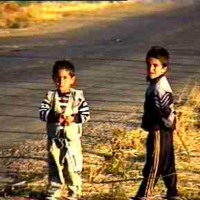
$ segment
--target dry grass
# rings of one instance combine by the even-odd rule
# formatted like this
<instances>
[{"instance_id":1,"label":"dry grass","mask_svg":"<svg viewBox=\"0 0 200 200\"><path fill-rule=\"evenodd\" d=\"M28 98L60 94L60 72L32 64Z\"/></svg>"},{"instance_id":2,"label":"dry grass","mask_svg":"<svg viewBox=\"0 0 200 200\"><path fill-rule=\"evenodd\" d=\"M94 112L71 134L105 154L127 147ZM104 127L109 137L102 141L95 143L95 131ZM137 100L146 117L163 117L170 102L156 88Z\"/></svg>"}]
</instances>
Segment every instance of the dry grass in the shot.
<instances>
[{"instance_id":1,"label":"dry grass","mask_svg":"<svg viewBox=\"0 0 200 200\"><path fill-rule=\"evenodd\" d=\"M185 105L178 108L178 112L180 115L180 135L185 145L185 147L176 133L175 141L177 160L177 166L179 173L180 190L183 195L188 199L199 199L200 193L200 183L199 179L200 169L200 159L199 155L200 151L199 149L200 139L200 131L199 127L200 115L200 87L197 83L193 88L191 92Z\"/></svg>"},{"instance_id":2,"label":"dry grass","mask_svg":"<svg viewBox=\"0 0 200 200\"><path fill-rule=\"evenodd\" d=\"M145 160L145 148L146 134L143 130L139 129L131 131L127 131L123 129L111 129L110 132L112 136L102 142L94 143L94 147L90 144L97 141L95 137L88 143L84 143L84 167L83 178L84 186L83 195L89 200L126 200L135 194L141 181L142 175L142 170ZM178 184L179 190L185 199L192 200L199 200L200 183L199 179L200 169L200 159L199 154L200 132L199 128L200 112L200 85L195 85L192 90L185 105L179 106L177 109L179 114L180 128L179 133L187 148L188 154L179 137L175 133L175 147L176 163L178 175ZM19 157L18 159L6 159L5 163L9 165L9 169L16 174L16 178L19 178L27 180L26 188L22 190L18 189L14 190L20 195L35 194L45 191L47 183L47 167L46 160L42 159L46 157L45 140L40 141L29 141L21 146L18 150L11 150L7 155ZM159 181L155 189L155 194L165 194L165 188L161 180Z\"/></svg>"},{"instance_id":3,"label":"dry grass","mask_svg":"<svg viewBox=\"0 0 200 200\"><path fill-rule=\"evenodd\" d=\"M85 166L85 174L89 174L89 181L85 186L85 194L89 200L111 199L120 200L126 199L135 194L141 181L142 176L141 174L145 159L145 149L146 133L140 129L135 130L130 132L130 131L116 129L112 131L112 138L107 143L96 145L98 155ZM179 131L181 138L186 146L183 145L179 136L175 133L175 145L176 163L178 175L178 186L181 194L185 199L192 200L199 200L200 182L198 177L200 173L200 159L199 154L200 132L199 128L200 112L200 86L195 85L188 98L186 104L177 108L179 115L180 130ZM165 189L163 182L159 181L155 189L155 194L160 194L165 195ZM86 154L86 160L91 156ZM87 188L93 188L93 190L87 190ZM86 180L88 177L85 176ZM187 153L188 150L189 156Z\"/></svg>"},{"instance_id":4,"label":"dry grass","mask_svg":"<svg viewBox=\"0 0 200 200\"><path fill-rule=\"evenodd\" d=\"M47 23L58 21L64 18L70 18L72 17L81 18L85 16L93 16L97 17L98 15L102 17L111 17L111 13L113 14L120 10L124 10L125 11L117 14L117 18L120 15L125 16L129 14L135 14L140 15L149 12L155 11L159 11L167 7L170 7L170 5L161 5L157 6L153 5L142 5L141 3L121 2L112 3L106 2L91 3L83 2L53 2L33 3L27 6L22 6L18 4L13 2L8 2L4 3L0 2L0 29L11 28L22 28L30 26L34 24L40 24L45 22L49 22Z\"/></svg>"}]
</instances>

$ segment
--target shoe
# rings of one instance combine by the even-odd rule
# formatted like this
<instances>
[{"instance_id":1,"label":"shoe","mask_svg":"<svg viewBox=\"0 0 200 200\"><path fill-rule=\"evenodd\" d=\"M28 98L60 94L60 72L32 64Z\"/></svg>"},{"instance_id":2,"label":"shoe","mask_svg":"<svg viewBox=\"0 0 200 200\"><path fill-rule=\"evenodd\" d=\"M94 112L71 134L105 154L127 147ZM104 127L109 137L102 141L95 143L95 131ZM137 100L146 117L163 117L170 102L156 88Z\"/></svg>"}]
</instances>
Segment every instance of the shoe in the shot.
<instances>
[{"instance_id":1,"label":"shoe","mask_svg":"<svg viewBox=\"0 0 200 200\"><path fill-rule=\"evenodd\" d=\"M45 200L62 200L61 193L61 189L53 188L50 189L52 190L49 190L45 198Z\"/></svg>"},{"instance_id":2,"label":"shoe","mask_svg":"<svg viewBox=\"0 0 200 200\"><path fill-rule=\"evenodd\" d=\"M74 197L67 197L67 200L78 200L78 198Z\"/></svg>"},{"instance_id":3,"label":"shoe","mask_svg":"<svg viewBox=\"0 0 200 200\"><path fill-rule=\"evenodd\" d=\"M166 197L167 200L185 200L179 196L169 196L171 197Z\"/></svg>"},{"instance_id":4,"label":"shoe","mask_svg":"<svg viewBox=\"0 0 200 200\"><path fill-rule=\"evenodd\" d=\"M154 195L156 196L146 197L131 197L130 200L160 200L163 198L159 195Z\"/></svg>"},{"instance_id":5,"label":"shoe","mask_svg":"<svg viewBox=\"0 0 200 200\"><path fill-rule=\"evenodd\" d=\"M65 199L70 200L79 200L79 199L76 195L72 195L70 196L69 196Z\"/></svg>"},{"instance_id":6,"label":"shoe","mask_svg":"<svg viewBox=\"0 0 200 200\"><path fill-rule=\"evenodd\" d=\"M62 200L62 198L61 197L57 197L47 196L46 195L45 200Z\"/></svg>"}]
</instances>

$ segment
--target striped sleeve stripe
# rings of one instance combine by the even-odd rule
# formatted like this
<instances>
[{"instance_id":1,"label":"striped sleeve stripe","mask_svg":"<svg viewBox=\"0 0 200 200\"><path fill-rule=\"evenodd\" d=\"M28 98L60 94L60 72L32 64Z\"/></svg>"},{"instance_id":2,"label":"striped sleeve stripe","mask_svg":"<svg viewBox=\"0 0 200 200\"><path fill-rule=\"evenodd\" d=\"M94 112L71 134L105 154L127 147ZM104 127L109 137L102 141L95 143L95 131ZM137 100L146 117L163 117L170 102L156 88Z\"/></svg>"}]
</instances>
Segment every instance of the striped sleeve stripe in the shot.
<instances>
[{"instance_id":1,"label":"striped sleeve stripe","mask_svg":"<svg viewBox=\"0 0 200 200\"><path fill-rule=\"evenodd\" d=\"M43 107L39 108L39 112L48 110L48 108L41 108Z\"/></svg>"},{"instance_id":2,"label":"striped sleeve stripe","mask_svg":"<svg viewBox=\"0 0 200 200\"><path fill-rule=\"evenodd\" d=\"M88 111L89 111L89 107L87 106L88 107L84 107L80 109L81 112Z\"/></svg>"},{"instance_id":3,"label":"striped sleeve stripe","mask_svg":"<svg viewBox=\"0 0 200 200\"><path fill-rule=\"evenodd\" d=\"M155 105L157 108L160 108L160 99L158 95L155 95L154 99Z\"/></svg>"},{"instance_id":4,"label":"striped sleeve stripe","mask_svg":"<svg viewBox=\"0 0 200 200\"><path fill-rule=\"evenodd\" d=\"M81 112L89 111L89 109L88 105L85 101L80 105L79 110Z\"/></svg>"},{"instance_id":5,"label":"striped sleeve stripe","mask_svg":"<svg viewBox=\"0 0 200 200\"><path fill-rule=\"evenodd\" d=\"M49 109L46 113L45 111L45 115L44 118L46 122L48 119L48 115L50 111Z\"/></svg>"},{"instance_id":6,"label":"striped sleeve stripe","mask_svg":"<svg viewBox=\"0 0 200 200\"><path fill-rule=\"evenodd\" d=\"M173 101L172 94L170 93L165 93L161 99L158 95L155 95L154 99L156 107L161 108L166 108L164 107L168 106L173 103Z\"/></svg>"},{"instance_id":7,"label":"striped sleeve stripe","mask_svg":"<svg viewBox=\"0 0 200 200\"><path fill-rule=\"evenodd\" d=\"M47 119L47 115L48 111L46 112L45 110L41 110L43 111L40 111L40 118L42 121L46 121Z\"/></svg>"},{"instance_id":8,"label":"striped sleeve stripe","mask_svg":"<svg viewBox=\"0 0 200 200\"><path fill-rule=\"evenodd\" d=\"M41 111L42 110L39 111L40 119L44 121L44 111L43 110Z\"/></svg>"},{"instance_id":9,"label":"striped sleeve stripe","mask_svg":"<svg viewBox=\"0 0 200 200\"><path fill-rule=\"evenodd\" d=\"M45 98L42 102L42 104L46 104L50 106L50 102L46 99Z\"/></svg>"},{"instance_id":10,"label":"striped sleeve stripe","mask_svg":"<svg viewBox=\"0 0 200 200\"><path fill-rule=\"evenodd\" d=\"M173 103L173 101L172 94L170 93L165 93L161 99L160 100L161 107L163 108L167 106L168 106Z\"/></svg>"},{"instance_id":11,"label":"striped sleeve stripe","mask_svg":"<svg viewBox=\"0 0 200 200\"><path fill-rule=\"evenodd\" d=\"M82 114L80 115L89 115L90 113L88 108L87 110L82 111L84 110L80 110L78 111Z\"/></svg>"},{"instance_id":12,"label":"striped sleeve stripe","mask_svg":"<svg viewBox=\"0 0 200 200\"><path fill-rule=\"evenodd\" d=\"M50 107L50 105L46 103L41 103L41 105L39 109L49 109Z\"/></svg>"},{"instance_id":13,"label":"striped sleeve stripe","mask_svg":"<svg viewBox=\"0 0 200 200\"><path fill-rule=\"evenodd\" d=\"M80 106L80 107L84 107L88 106L87 102L85 101L83 101Z\"/></svg>"},{"instance_id":14,"label":"striped sleeve stripe","mask_svg":"<svg viewBox=\"0 0 200 200\"><path fill-rule=\"evenodd\" d=\"M44 109L49 109L51 107L48 105L44 105L42 104L39 109L39 110Z\"/></svg>"},{"instance_id":15,"label":"striped sleeve stripe","mask_svg":"<svg viewBox=\"0 0 200 200\"><path fill-rule=\"evenodd\" d=\"M89 111L88 113L80 113L81 116L84 116L89 117L90 115Z\"/></svg>"},{"instance_id":16,"label":"striped sleeve stripe","mask_svg":"<svg viewBox=\"0 0 200 200\"><path fill-rule=\"evenodd\" d=\"M89 119L89 115L81 115L81 117L82 123L87 122Z\"/></svg>"},{"instance_id":17,"label":"striped sleeve stripe","mask_svg":"<svg viewBox=\"0 0 200 200\"><path fill-rule=\"evenodd\" d=\"M161 99L161 105L163 105L167 104L170 100L171 99L169 94L167 94L162 98Z\"/></svg>"},{"instance_id":18,"label":"striped sleeve stripe","mask_svg":"<svg viewBox=\"0 0 200 200\"><path fill-rule=\"evenodd\" d=\"M90 112L88 111L86 112L81 112L79 113L83 116L89 116L90 114Z\"/></svg>"},{"instance_id":19,"label":"striped sleeve stripe","mask_svg":"<svg viewBox=\"0 0 200 200\"><path fill-rule=\"evenodd\" d=\"M84 115L89 116L90 114L90 112L83 112L85 113L81 113L81 115Z\"/></svg>"},{"instance_id":20,"label":"striped sleeve stripe","mask_svg":"<svg viewBox=\"0 0 200 200\"><path fill-rule=\"evenodd\" d=\"M81 116L82 123L83 123L89 120L90 116L89 108L87 102L85 101L83 101L79 108L79 112Z\"/></svg>"},{"instance_id":21,"label":"striped sleeve stripe","mask_svg":"<svg viewBox=\"0 0 200 200\"><path fill-rule=\"evenodd\" d=\"M43 101L39 109L40 120L41 119L43 121L47 121L47 117L49 112L50 105L47 100L43 100Z\"/></svg>"}]
</instances>

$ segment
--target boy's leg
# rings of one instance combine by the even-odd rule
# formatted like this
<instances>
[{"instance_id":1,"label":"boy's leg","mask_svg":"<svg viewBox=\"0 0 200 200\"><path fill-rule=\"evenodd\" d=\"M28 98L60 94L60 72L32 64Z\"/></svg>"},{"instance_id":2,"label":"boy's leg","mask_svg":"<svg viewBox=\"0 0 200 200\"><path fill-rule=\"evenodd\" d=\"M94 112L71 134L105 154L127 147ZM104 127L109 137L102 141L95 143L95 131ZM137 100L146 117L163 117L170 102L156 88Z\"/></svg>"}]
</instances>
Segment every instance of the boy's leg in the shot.
<instances>
[{"instance_id":1,"label":"boy's leg","mask_svg":"<svg viewBox=\"0 0 200 200\"><path fill-rule=\"evenodd\" d=\"M143 197L146 198L150 196L155 185L160 175L159 163L160 161L160 131L156 131L154 132L150 132L147 139L147 150L146 163L143 170L143 175L144 177L142 182L140 186L136 196L135 199L139 199Z\"/></svg>"},{"instance_id":2,"label":"boy's leg","mask_svg":"<svg viewBox=\"0 0 200 200\"><path fill-rule=\"evenodd\" d=\"M52 140L48 140L48 148L47 146L48 152L48 156L49 174L49 185L47 193L47 198L45 199L52 199L52 200L56 199L60 199L62 195L62 189L64 184L63 168L62 164L60 161L60 157L61 151L60 146L57 142L59 141Z\"/></svg>"},{"instance_id":3,"label":"boy's leg","mask_svg":"<svg viewBox=\"0 0 200 200\"><path fill-rule=\"evenodd\" d=\"M166 146L165 159L163 162L163 169L162 174L164 182L167 188L167 197L171 198L172 197L176 197L178 196L177 183L177 176L175 166L175 160L173 144L173 132L171 131L167 131L169 132L164 132L165 137L165 141L167 141Z\"/></svg>"},{"instance_id":4,"label":"boy's leg","mask_svg":"<svg viewBox=\"0 0 200 200\"><path fill-rule=\"evenodd\" d=\"M83 163L83 159L82 155L81 144L80 140L76 141L72 141L68 142L68 151L66 154L65 167L63 171L64 171L65 179L66 182L69 190L69 192L68 196L70 197L74 197L74 199L81 196L82 192L82 181L81 174Z\"/></svg>"}]
</instances>

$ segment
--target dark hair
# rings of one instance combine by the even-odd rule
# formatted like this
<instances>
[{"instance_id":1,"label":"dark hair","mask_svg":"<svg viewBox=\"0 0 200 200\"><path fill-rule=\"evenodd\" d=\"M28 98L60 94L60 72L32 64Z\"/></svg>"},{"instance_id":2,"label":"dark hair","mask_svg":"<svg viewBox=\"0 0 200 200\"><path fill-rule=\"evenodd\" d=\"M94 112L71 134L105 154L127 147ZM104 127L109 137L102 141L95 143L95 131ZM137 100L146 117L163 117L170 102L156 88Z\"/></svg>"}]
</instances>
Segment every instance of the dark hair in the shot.
<instances>
[{"instance_id":1,"label":"dark hair","mask_svg":"<svg viewBox=\"0 0 200 200\"><path fill-rule=\"evenodd\" d=\"M169 66L169 57L170 59L168 51L164 48L160 46L153 46L147 53L146 58L146 62L148 62L148 59L151 58L155 58L159 60L160 60L161 63L163 67L165 67Z\"/></svg>"},{"instance_id":2,"label":"dark hair","mask_svg":"<svg viewBox=\"0 0 200 200\"><path fill-rule=\"evenodd\" d=\"M57 74L60 69L64 69L68 71L69 71L71 77L75 76L75 68L74 66L70 61L66 60L59 60L55 62L53 66L52 72L52 76L53 80L55 78Z\"/></svg>"}]
</instances>

